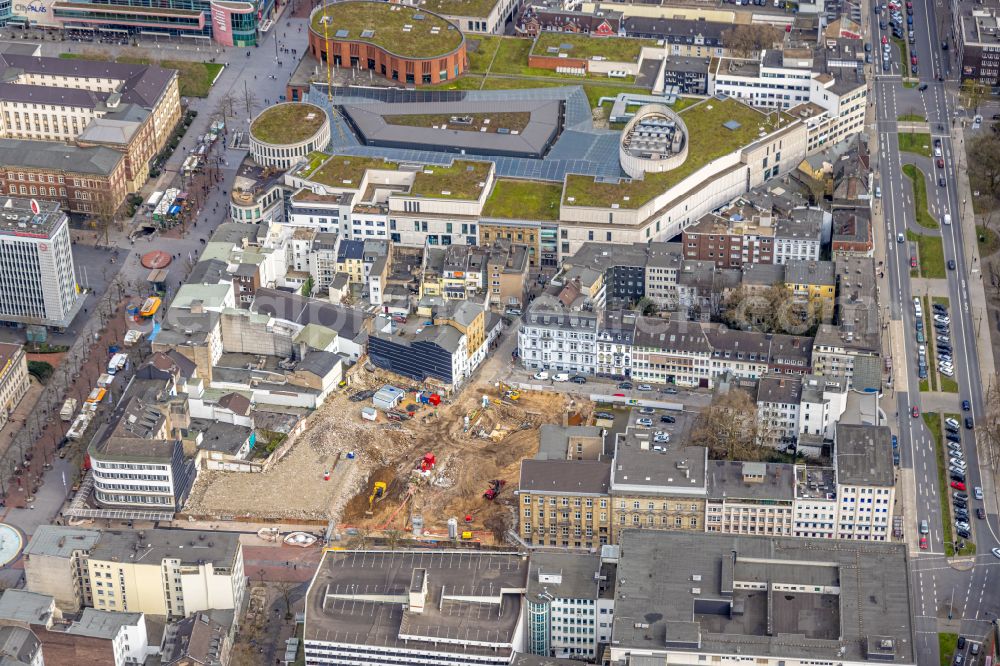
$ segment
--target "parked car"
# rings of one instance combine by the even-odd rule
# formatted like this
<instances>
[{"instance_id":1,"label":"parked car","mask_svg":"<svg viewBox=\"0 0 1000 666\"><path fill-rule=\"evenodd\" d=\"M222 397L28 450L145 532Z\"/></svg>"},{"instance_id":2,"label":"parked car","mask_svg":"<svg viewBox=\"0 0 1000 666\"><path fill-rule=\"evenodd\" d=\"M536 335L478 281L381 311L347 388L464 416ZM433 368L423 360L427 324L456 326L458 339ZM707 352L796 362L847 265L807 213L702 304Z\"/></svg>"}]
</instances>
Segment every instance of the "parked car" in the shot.
<instances>
[{"instance_id":1,"label":"parked car","mask_svg":"<svg viewBox=\"0 0 1000 666\"><path fill-rule=\"evenodd\" d=\"M642 414L647 415L651 415L655 413L655 409L651 407L643 407L639 409L639 413Z\"/></svg>"},{"instance_id":2,"label":"parked car","mask_svg":"<svg viewBox=\"0 0 1000 666\"><path fill-rule=\"evenodd\" d=\"M961 404L962 410L963 411L968 411L971 409L971 405L969 400L963 400Z\"/></svg>"},{"instance_id":3,"label":"parked car","mask_svg":"<svg viewBox=\"0 0 1000 666\"><path fill-rule=\"evenodd\" d=\"M945 424L946 426L950 426L954 428L958 428L959 424L957 420L951 417L949 417L945 419Z\"/></svg>"},{"instance_id":4,"label":"parked car","mask_svg":"<svg viewBox=\"0 0 1000 666\"><path fill-rule=\"evenodd\" d=\"M651 419L647 417L639 418L636 422L637 426L646 427L652 427L653 423Z\"/></svg>"},{"instance_id":5,"label":"parked car","mask_svg":"<svg viewBox=\"0 0 1000 666\"><path fill-rule=\"evenodd\" d=\"M953 489L964 491L966 488L965 484L962 482L956 481L952 481L950 485Z\"/></svg>"},{"instance_id":6,"label":"parked car","mask_svg":"<svg viewBox=\"0 0 1000 666\"><path fill-rule=\"evenodd\" d=\"M539 371L533 375L533 379L540 380L545 380L549 379L549 374L545 371Z\"/></svg>"},{"instance_id":7,"label":"parked car","mask_svg":"<svg viewBox=\"0 0 1000 666\"><path fill-rule=\"evenodd\" d=\"M651 385L645 384L639 384L637 388L640 391L651 391L652 389Z\"/></svg>"},{"instance_id":8,"label":"parked car","mask_svg":"<svg viewBox=\"0 0 1000 666\"><path fill-rule=\"evenodd\" d=\"M634 387L633 386L630 382L623 382L619 383L617 388L623 390L630 390Z\"/></svg>"},{"instance_id":9,"label":"parked car","mask_svg":"<svg viewBox=\"0 0 1000 666\"><path fill-rule=\"evenodd\" d=\"M976 486L973 488L973 492L975 499L979 500L983 500L983 490L981 486Z\"/></svg>"},{"instance_id":10,"label":"parked car","mask_svg":"<svg viewBox=\"0 0 1000 666\"><path fill-rule=\"evenodd\" d=\"M576 375L572 377L570 381L571 381L578 384L585 384L587 381L586 377L585 377L581 375Z\"/></svg>"},{"instance_id":11,"label":"parked car","mask_svg":"<svg viewBox=\"0 0 1000 666\"><path fill-rule=\"evenodd\" d=\"M660 422L665 423L672 424L676 423L676 418L672 416L668 415L662 415L660 418Z\"/></svg>"}]
</instances>

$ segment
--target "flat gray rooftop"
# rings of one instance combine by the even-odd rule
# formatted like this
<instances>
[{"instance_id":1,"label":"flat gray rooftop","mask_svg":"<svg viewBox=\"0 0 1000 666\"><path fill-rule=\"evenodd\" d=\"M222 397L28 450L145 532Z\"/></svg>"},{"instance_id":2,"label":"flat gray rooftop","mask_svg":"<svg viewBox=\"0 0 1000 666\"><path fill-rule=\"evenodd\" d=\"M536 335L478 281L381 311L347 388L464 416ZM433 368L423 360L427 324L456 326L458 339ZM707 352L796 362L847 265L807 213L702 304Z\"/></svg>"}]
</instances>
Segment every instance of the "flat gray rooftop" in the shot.
<instances>
[{"instance_id":1,"label":"flat gray rooftop","mask_svg":"<svg viewBox=\"0 0 1000 666\"><path fill-rule=\"evenodd\" d=\"M546 593L550 598L575 599L597 599L600 591L597 576L601 570L601 557L595 554L548 552L537 551L531 554L526 596L531 601L541 601ZM540 581L540 574L546 578L545 582ZM558 579L551 578L558 575Z\"/></svg>"},{"instance_id":2,"label":"flat gray rooftop","mask_svg":"<svg viewBox=\"0 0 1000 666\"><path fill-rule=\"evenodd\" d=\"M731 501L748 500L783 500L791 502L794 496L794 469L792 465L772 463L747 463L735 461L709 461L708 466L708 496L713 499L726 499ZM764 473L762 478L754 474L747 474L747 472L756 472L758 468L762 468Z\"/></svg>"},{"instance_id":3,"label":"flat gray rooftop","mask_svg":"<svg viewBox=\"0 0 1000 666\"><path fill-rule=\"evenodd\" d=\"M851 425L840 423L836 429L836 457L838 480L840 484L890 487L894 485L894 470L891 445L891 431L887 426Z\"/></svg>"},{"instance_id":4,"label":"flat gray rooftop","mask_svg":"<svg viewBox=\"0 0 1000 666\"><path fill-rule=\"evenodd\" d=\"M620 435L616 446L612 472L612 487L615 492L632 492L705 497L707 490L706 482L707 448L681 445L678 440L683 440L687 437L673 437L670 443L654 445L667 449L662 452L652 450L652 431L631 429ZM658 417L654 417L654 425Z\"/></svg>"},{"instance_id":5,"label":"flat gray rooftop","mask_svg":"<svg viewBox=\"0 0 1000 666\"><path fill-rule=\"evenodd\" d=\"M325 554L307 592L304 637L305 642L330 642L415 650L423 648L469 655L488 655L511 654L521 610L521 596L527 588L528 559L516 553L478 553L462 551L330 551ZM427 591L423 613L409 610L409 594L418 570ZM464 601L470 597L480 598L478 604ZM457 642L438 642L442 638Z\"/></svg>"},{"instance_id":6,"label":"flat gray rooftop","mask_svg":"<svg viewBox=\"0 0 1000 666\"><path fill-rule=\"evenodd\" d=\"M237 533L155 529L141 530L104 530L97 544L91 552L91 559L110 561L127 561L132 557L150 562L158 562L166 558L179 559L183 564L201 561L211 563L216 567L232 567L239 545L239 537Z\"/></svg>"},{"instance_id":7,"label":"flat gray rooftop","mask_svg":"<svg viewBox=\"0 0 1000 666\"><path fill-rule=\"evenodd\" d=\"M621 533L612 650L652 650L654 655L681 653L765 655L774 658L915 664L905 545L631 529Z\"/></svg>"}]
</instances>

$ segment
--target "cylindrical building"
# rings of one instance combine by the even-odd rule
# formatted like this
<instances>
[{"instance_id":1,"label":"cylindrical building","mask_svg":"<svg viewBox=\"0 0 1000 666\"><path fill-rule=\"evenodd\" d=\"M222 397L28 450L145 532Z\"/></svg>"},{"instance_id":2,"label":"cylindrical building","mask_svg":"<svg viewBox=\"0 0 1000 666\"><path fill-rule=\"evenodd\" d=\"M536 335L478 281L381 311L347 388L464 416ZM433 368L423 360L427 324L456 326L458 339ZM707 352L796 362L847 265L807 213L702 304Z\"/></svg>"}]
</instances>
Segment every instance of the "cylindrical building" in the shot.
<instances>
[{"instance_id":1,"label":"cylindrical building","mask_svg":"<svg viewBox=\"0 0 1000 666\"><path fill-rule=\"evenodd\" d=\"M325 149L330 141L330 121L324 110L314 104L288 102L273 106L260 113L253 121L250 128L251 155L256 163L262 166L270 166L281 169L287 169L303 159L311 152Z\"/></svg>"}]
</instances>

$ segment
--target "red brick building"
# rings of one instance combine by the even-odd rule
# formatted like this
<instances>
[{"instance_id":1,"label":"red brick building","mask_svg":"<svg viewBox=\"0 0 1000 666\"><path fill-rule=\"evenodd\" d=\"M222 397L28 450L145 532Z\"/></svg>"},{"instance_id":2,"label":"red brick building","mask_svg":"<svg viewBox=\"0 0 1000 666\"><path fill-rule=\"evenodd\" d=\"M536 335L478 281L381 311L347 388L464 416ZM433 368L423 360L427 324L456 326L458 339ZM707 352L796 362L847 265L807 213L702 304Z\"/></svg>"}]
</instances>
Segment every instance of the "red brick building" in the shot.
<instances>
[{"instance_id":1,"label":"red brick building","mask_svg":"<svg viewBox=\"0 0 1000 666\"><path fill-rule=\"evenodd\" d=\"M328 61L333 67L369 70L387 79L414 86L431 85L458 78L465 73L467 64L466 41L459 28L439 15L412 6L362 0L353 0L317 7L310 18L309 51L326 69Z\"/></svg>"},{"instance_id":2,"label":"red brick building","mask_svg":"<svg viewBox=\"0 0 1000 666\"><path fill-rule=\"evenodd\" d=\"M746 264L772 264L774 257L774 227L761 225L748 221L732 221L709 213L696 223L682 232L683 259L714 262L718 268L738 268Z\"/></svg>"}]
</instances>

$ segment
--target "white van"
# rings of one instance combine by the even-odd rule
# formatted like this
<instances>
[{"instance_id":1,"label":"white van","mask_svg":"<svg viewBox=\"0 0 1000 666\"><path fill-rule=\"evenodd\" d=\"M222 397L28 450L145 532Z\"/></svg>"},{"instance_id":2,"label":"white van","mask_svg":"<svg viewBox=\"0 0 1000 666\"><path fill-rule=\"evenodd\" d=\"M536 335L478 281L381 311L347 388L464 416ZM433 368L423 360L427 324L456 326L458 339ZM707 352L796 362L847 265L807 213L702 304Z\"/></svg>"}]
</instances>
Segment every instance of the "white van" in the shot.
<instances>
[{"instance_id":1,"label":"white van","mask_svg":"<svg viewBox=\"0 0 1000 666\"><path fill-rule=\"evenodd\" d=\"M946 225L951 225L952 223L952 219L950 214L946 213L944 216L943 220L943 224Z\"/></svg>"},{"instance_id":2,"label":"white van","mask_svg":"<svg viewBox=\"0 0 1000 666\"><path fill-rule=\"evenodd\" d=\"M568 382L570 378L569 373L562 372L556 373L551 377L554 382Z\"/></svg>"}]
</instances>

